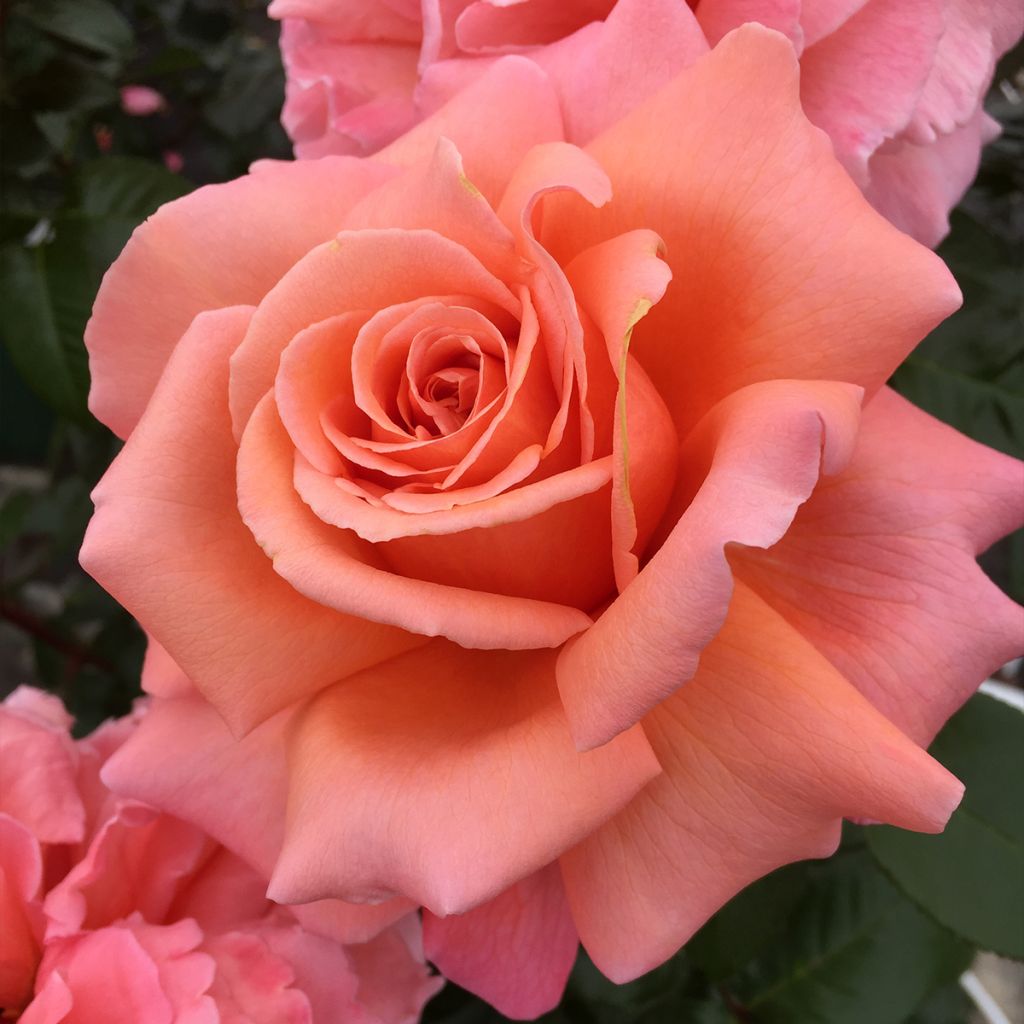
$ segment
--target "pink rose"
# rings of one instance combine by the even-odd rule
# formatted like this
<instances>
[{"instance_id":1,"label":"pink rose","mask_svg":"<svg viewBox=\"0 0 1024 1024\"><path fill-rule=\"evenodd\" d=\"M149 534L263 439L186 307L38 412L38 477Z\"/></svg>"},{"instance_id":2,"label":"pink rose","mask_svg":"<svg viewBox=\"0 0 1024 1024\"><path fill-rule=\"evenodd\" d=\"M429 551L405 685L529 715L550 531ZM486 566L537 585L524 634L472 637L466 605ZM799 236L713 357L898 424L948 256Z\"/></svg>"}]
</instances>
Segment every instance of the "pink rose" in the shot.
<instances>
[{"instance_id":1,"label":"pink rose","mask_svg":"<svg viewBox=\"0 0 1024 1024\"><path fill-rule=\"evenodd\" d=\"M1020 645L1020 611L975 566L975 554L1020 520L1021 466L937 423L884 388L885 380L921 337L960 302L942 261L874 213L800 108L798 65L785 38L759 26L744 26L621 119L614 111L645 85L646 64L627 64L601 131L584 151L563 141L565 113L550 79L531 61L508 56L377 157L259 164L244 179L200 190L165 207L140 228L104 280L87 333L93 377L92 410L128 442L99 486L82 562L155 638L146 679L156 705L107 771L113 786L199 825L272 874L271 895L284 902L337 897L389 914L424 905L427 952L446 974L511 1014L537 1014L557 1001L580 937L599 967L615 980L634 978L666 958L735 891L778 865L833 850L843 816L941 830L962 788L921 750L949 714Z\"/></svg>"},{"instance_id":2,"label":"pink rose","mask_svg":"<svg viewBox=\"0 0 1024 1024\"><path fill-rule=\"evenodd\" d=\"M201 1024L246 1020L258 1024L310 1024L343 1020L357 1024L410 1024L438 985L423 965L416 918L408 914L360 946L342 943L367 939L366 913L330 903L289 908L277 907L264 897L266 883L253 868L198 828L107 790L100 778L104 763L136 729L139 715L104 725L89 738L76 742L69 735L70 720L57 698L22 687L0 706L0 879L0 1007L26 1024L187 1022Z\"/></svg>"},{"instance_id":3,"label":"pink rose","mask_svg":"<svg viewBox=\"0 0 1024 1024\"><path fill-rule=\"evenodd\" d=\"M948 214L976 175L981 147L999 132L981 106L997 60L1024 32L1024 6L1013 0L696 0L610 0L422 1L273 0L269 13L282 20L282 51L287 74L286 103L281 117L300 157L372 153L398 136L479 75L501 54L524 53L548 71L560 95L569 142L589 143L609 98L622 114L647 91L654 91L739 24L754 20L787 34L801 60L801 97L810 120L829 133L841 162L877 209L903 230L932 247L948 232ZM619 92L622 80L641 73L648 89Z\"/></svg>"},{"instance_id":4,"label":"pink rose","mask_svg":"<svg viewBox=\"0 0 1024 1024\"><path fill-rule=\"evenodd\" d=\"M121 109L127 114L133 116L147 116L158 112L166 107L166 101L163 95L151 87L139 85L130 85L120 88Z\"/></svg>"}]
</instances>

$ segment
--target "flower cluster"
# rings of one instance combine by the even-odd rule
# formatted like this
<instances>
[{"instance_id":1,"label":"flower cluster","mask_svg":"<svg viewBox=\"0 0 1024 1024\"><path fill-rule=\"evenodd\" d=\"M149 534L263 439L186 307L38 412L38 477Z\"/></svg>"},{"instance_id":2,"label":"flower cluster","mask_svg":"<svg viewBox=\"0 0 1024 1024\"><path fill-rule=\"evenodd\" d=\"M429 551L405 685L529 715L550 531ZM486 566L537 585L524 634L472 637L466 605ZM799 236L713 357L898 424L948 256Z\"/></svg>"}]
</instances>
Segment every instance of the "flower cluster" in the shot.
<instances>
[{"instance_id":1,"label":"flower cluster","mask_svg":"<svg viewBox=\"0 0 1024 1024\"><path fill-rule=\"evenodd\" d=\"M663 962L735 892L780 865L834 850L843 817L941 831L963 787L922 749L985 675L1019 650L1021 611L978 570L974 556L1021 521L1022 466L927 417L884 386L893 369L961 299L943 262L899 226L932 243L974 167L984 126L978 96L1020 19L1006 4L973 21L954 3L764 3L764 25L746 24L750 2L360 4L277 0L290 76L287 125L308 160L257 163L247 176L167 204L139 229L104 279L87 332L94 413L127 442L98 488L82 564L137 617L151 638L144 683L154 703L103 773L113 790L185 820L259 868L279 905L326 900L361 940L387 941L421 907L426 954L444 974L512 1016L535 1016L558 1002L580 940L608 977L624 982ZM935 191L917 187L930 160L943 164Z\"/></svg>"},{"instance_id":2,"label":"flower cluster","mask_svg":"<svg viewBox=\"0 0 1024 1024\"><path fill-rule=\"evenodd\" d=\"M161 1022L301 1024L343 1020L352 1024L411 1024L439 985L423 964L417 920L409 916L360 945L357 928L331 902L287 909L265 899L265 879L237 855L194 826L108 790L101 777L104 764L136 729L145 712L103 725L87 739L75 742L69 735L70 720L58 699L22 686L0 706L0 915L0 1008L25 1024L101 1021L117 1024L157 1024Z\"/></svg>"}]
</instances>

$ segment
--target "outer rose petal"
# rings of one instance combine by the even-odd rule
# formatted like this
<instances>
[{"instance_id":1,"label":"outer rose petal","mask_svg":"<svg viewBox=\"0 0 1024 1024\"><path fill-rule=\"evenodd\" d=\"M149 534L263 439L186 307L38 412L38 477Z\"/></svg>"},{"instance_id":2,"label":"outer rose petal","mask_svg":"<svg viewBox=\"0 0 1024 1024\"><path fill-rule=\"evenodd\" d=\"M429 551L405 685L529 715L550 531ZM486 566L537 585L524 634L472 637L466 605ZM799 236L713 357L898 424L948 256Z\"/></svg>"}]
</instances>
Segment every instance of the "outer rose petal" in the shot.
<instances>
[{"instance_id":1,"label":"outer rose petal","mask_svg":"<svg viewBox=\"0 0 1024 1024\"><path fill-rule=\"evenodd\" d=\"M939 42L945 30L948 0L872 0L837 30L805 51L800 62L801 73L800 92L808 118L829 133L839 159L861 187L867 185L867 160L885 141L896 137L908 126L935 60Z\"/></svg>"},{"instance_id":2,"label":"outer rose petal","mask_svg":"<svg viewBox=\"0 0 1024 1024\"><path fill-rule=\"evenodd\" d=\"M798 506L810 496L822 472L834 472L845 465L852 451L859 409L860 389L842 383L773 381L744 388L721 403L698 426L682 445L676 504L683 511L670 534L645 567L591 629L564 648L558 662L558 684L575 739L581 749L590 749L635 723L692 676L703 648L715 635L725 619L732 586L732 574L724 553L728 544L770 547L787 531Z\"/></svg>"},{"instance_id":3,"label":"outer rose petal","mask_svg":"<svg viewBox=\"0 0 1024 1024\"><path fill-rule=\"evenodd\" d=\"M77 752L68 732L70 720L57 698L26 687L19 687L0 706L0 811L21 822L42 843L72 843L82 839L85 824L85 814L76 782Z\"/></svg>"},{"instance_id":4,"label":"outer rose petal","mask_svg":"<svg viewBox=\"0 0 1024 1024\"><path fill-rule=\"evenodd\" d=\"M699 0L697 7L697 19L712 46L716 45L726 34L744 23L754 21L783 33L791 40L798 53L803 49L804 33L801 23L801 0ZM820 1L806 5L810 7L826 7L835 5Z\"/></svg>"},{"instance_id":5,"label":"outer rose petal","mask_svg":"<svg viewBox=\"0 0 1024 1024\"><path fill-rule=\"evenodd\" d=\"M503 1014L514 1019L532 1019L556 1007L561 998L578 950L578 937L566 899L559 868L554 863L525 878L490 901L462 915L439 917L424 911L424 943L427 956L446 978L478 995Z\"/></svg>"},{"instance_id":6,"label":"outer rose petal","mask_svg":"<svg viewBox=\"0 0 1024 1024\"><path fill-rule=\"evenodd\" d=\"M219 307L256 303L303 253L335 234L346 211L394 171L367 160L332 158L315 162L261 162L246 176L226 184L207 186L162 207L139 228L104 277L85 333L92 381L89 406L94 415L121 437L127 437L141 416L176 344L197 313Z\"/></svg>"},{"instance_id":7,"label":"outer rose petal","mask_svg":"<svg viewBox=\"0 0 1024 1024\"><path fill-rule=\"evenodd\" d=\"M287 797L287 767L285 761L285 734L291 715L283 712L252 731L242 741L235 740L216 711L199 697L154 702L132 737L104 766L103 779L113 789L149 803L192 822L240 856L266 879L270 874L281 846L284 824L282 811ZM313 930L345 942L364 942L412 909L404 900L376 906L354 906L332 899L324 903L290 908L297 918ZM176 757L169 760L162 752L175 749ZM209 786L210 777L218 779L218 786Z\"/></svg>"},{"instance_id":8,"label":"outer rose petal","mask_svg":"<svg viewBox=\"0 0 1024 1024\"><path fill-rule=\"evenodd\" d=\"M368 664L421 642L411 635L342 615L308 601L274 573L270 560L256 545L238 513L234 466L237 451L232 438L227 406L227 362L249 322L250 310L237 308L200 315L179 344L138 429L93 493L97 508L81 551L81 563L153 634L235 728L244 730L310 692Z\"/></svg>"},{"instance_id":9,"label":"outer rose petal","mask_svg":"<svg viewBox=\"0 0 1024 1024\"><path fill-rule=\"evenodd\" d=\"M618 0L605 22L588 26L571 36L530 54L532 58L547 72L558 90L565 122L565 139L583 146L671 80L673 76L708 51L708 45L694 16L686 4L677 0Z\"/></svg>"},{"instance_id":10,"label":"outer rose petal","mask_svg":"<svg viewBox=\"0 0 1024 1024\"><path fill-rule=\"evenodd\" d=\"M0 954L0 1006L9 1010L20 1010L31 998L37 965L41 953L42 921L37 900L42 880L43 866L38 842L24 825L5 814L0 813Z\"/></svg>"},{"instance_id":11,"label":"outer rose petal","mask_svg":"<svg viewBox=\"0 0 1024 1024\"><path fill-rule=\"evenodd\" d=\"M866 407L854 457L846 471L824 482L801 510L783 540L768 552L736 552L735 572L809 639L877 708L916 741L926 745L987 674L1024 650L1024 611L997 588L975 563L974 556L1024 521L1024 464L973 442L886 389Z\"/></svg>"},{"instance_id":12,"label":"outer rose petal","mask_svg":"<svg viewBox=\"0 0 1024 1024\"><path fill-rule=\"evenodd\" d=\"M511 55L498 61L481 77L463 90L435 113L379 152L378 160L402 167L424 163L436 147L438 138L443 136L453 141L464 160L467 177L492 205L496 204L523 155L534 145L563 139L562 121L556 95L548 78L531 60ZM501 111L500 117L493 116L496 109Z\"/></svg>"},{"instance_id":13,"label":"outer rose petal","mask_svg":"<svg viewBox=\"0 0 1024 1024\"><path fill-rule=\"evenodd\" d=\"M622 812L561 859L571 907L583 942L598 967L612 979L622 983L649 970L675 952L707 917L744 886L780 865L802 858L830 855L838 842L841 816L865 818L923 831L939 832L961 797L963 786L868 704L820 655L760 599L738 583L726 625L704 652L697 677L652 712L643 725L666 770Z\"/></svg>"},{"instance_id":14,"label":"outer rose petal","mask_svg":"<svg viewBox=\"0 0 1024 1024\"><path fill-rule=\"evenodd\" d=\"M606 747L581 755L574 750L554 683L554 652L475 652L441 641L331 688L308 705L290 736L288 834L269 890L275 899L298 902L331 893L359 901L402 893L440 914L463 912L544 865L622 806L660 770L639 730L628 731Z\"/></svg>"},{"instance_id":15,"label":"outer rose petal","mask_svg":"<svg viewBox=\"0 0 1024 1024\"><path fill-rule=\"evenodd\" d=\"M217 1024L218 1019L211 1000L203 995L212 980L214 964L205 954L193 952L202 938L194 922L184 921L165 927L151 926L136 918L121 924L49 944L39 975L39 994L20 1019L25 1024L88 1024L96 1020L116 1024Z\"/></svg>"},{"instance_id":16,"label":"outer rose petal","mask_svg":"<svg viewBox=\"0 0 1024 1024\"><path fill-rule=\"evenodd\" d=\"M631 349L670 408L682 438L716 400L750 382L775 378L836 379L877 389L912 347L959 302L959 291L941 260L875 215L833 156L828 139L808 123L799 106L796 58L787 40L754 24L733 32L710 54L588 146L612 179L615 198L605 209L593 212L556 195L547 201L541 239L557 255L575 254L591 243L634 228L654 228L664 240L674 277L663 298L634 333Z\"/></svg>"},{"instance_id":17,"label":"outer rose petal","mask_svg":"<svg viewBox=\"0 0 1024 1024\"><path fill-rule=\"evenodd\" d=\"M998 135L999 125L980 108L967 123L928 145L916 145L910 142L898 143L873 155L869 165L870 181L864 194L877 210L897 227L929 246L936 246L949 231L949 211L958 203L977 173L982 146Z\"/></svg>"}]
</instances>

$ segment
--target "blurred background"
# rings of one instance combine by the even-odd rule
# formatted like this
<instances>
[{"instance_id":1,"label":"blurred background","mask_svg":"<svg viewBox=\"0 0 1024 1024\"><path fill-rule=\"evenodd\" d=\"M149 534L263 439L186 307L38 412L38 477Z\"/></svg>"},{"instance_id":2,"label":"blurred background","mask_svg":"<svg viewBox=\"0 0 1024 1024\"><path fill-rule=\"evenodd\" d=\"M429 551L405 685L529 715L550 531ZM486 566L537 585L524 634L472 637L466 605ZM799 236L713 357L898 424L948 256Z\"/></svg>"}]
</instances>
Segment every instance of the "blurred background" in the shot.
<instances>
[{"instance_id":1,"label":"blurred background","mask_svg":"<svg viewBox=\"0 0 1024 1024\"><path fill-rule=\"evenodd\" d=\"M0 76L0 509L0 697L24 682L58 693L85 734L107 717L126 713L136 696L144 641L132 619L77 567L76 553L91 510L88 494L120 444L87 413L88 367L81 336L101 277L137 225L162 204L202 185L236 177L258 158L290 158L290 146L277 120L284 94L275 23L266 18L266 0L5 0L0 7L3 61ZM1024 799L1024 734L989 698L978 697L938 737L935 753L966 781L980 803L964 807L1010 845L1010 852L958 827L938 839L850 827L836 859L784 869L740 895L674 961L631 986L612 987L582 958L562 1007L544 1020L566 1024L746 1024L961 1024L981 1018L956 981L982 947L1023 958L1024 922L1024 874L1024 831L1019 810L992 826L993 802ZM892 384L915 403L987 445L1024 457L1024 49L1019 46L1002 60L987 106L1005 131L986 151L977 182L953 216L953 232L939 250L964 290L966 306L928 338L897 373ZM1024 536L1017 534L987 553L983 566L1018 601L1024 600ZM428 1009L426 1021L465 1024L502 1020L496 1013L451 985ZM1020 976L990 957L974 967L1014 1021L1024 1021ZM904 884L923 858L939 873L934 893ZM1002 681L1019 688L1022 668L1010 665Z\"/></svg>"}]
</instances>

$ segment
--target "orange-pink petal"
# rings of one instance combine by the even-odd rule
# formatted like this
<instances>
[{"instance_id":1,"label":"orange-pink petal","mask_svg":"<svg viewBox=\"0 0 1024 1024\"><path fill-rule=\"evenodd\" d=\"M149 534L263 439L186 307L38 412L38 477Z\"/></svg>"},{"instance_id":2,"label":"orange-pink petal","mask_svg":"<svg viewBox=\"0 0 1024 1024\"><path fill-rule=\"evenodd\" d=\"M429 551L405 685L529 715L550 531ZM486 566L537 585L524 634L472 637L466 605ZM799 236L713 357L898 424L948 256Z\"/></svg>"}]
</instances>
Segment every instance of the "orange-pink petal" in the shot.
<instances>
[{"instance_id":1,"label":"orange-pink petal","mask_svg":"<svg viewBox=\"0 0 1024 1024\"><path fill-rule=\"evenodd\" d=\"M289 810L286 840L269 890L275 899L298 902L330 893L351 900L375 900L401 893L439 914L463 913L545 865L627 803L660 770L640 729L629 730L599 750L580 755L574 747L554 682L554 652L469 652L443 640L350 680L315 698L301 715L289 739Z\"/></svg>"},{"instance_id":2,"label":"orange-pink petal","mask_svg":"<svg viewBox=\"0 0 1024 1024\"><path fill-rule=\"evenodd\" d=\"M831 854L838 843L841 817L863 818L928 832L940 831L960 799L964 787L871 706L799 634L750 591L737 584L727 624L703 654L697 677L658 707L643 724L665 771L621 813L562 858L563 875L580 937L599 969L620 983L644 973L672 955L711 914L746 885L784 863Z\"/></svg>"}]
</instances>

